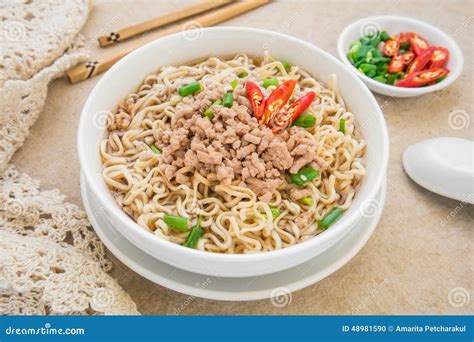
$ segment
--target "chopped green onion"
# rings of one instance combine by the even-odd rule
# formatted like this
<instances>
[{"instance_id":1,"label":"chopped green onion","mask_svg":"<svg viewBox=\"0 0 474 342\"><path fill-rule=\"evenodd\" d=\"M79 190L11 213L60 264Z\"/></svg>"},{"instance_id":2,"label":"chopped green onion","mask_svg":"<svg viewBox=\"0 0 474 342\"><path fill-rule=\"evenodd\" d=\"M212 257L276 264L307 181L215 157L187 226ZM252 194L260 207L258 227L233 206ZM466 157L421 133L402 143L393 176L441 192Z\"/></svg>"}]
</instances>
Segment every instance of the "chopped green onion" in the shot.
<instances>
[{"instance_id":1,"label":"chopped green onion","mask_svg":"<svg viewBox=\"0 0 474 342\"><path fill-rule=\"evenodd\" d=\"M308 114L304 114L306 115L301 115L296 118L292 123L291 125L294 126L299 126L305 128L310 128L315 126L316 120L315 116Z\"/></svg>"},{"instance_id":2,"label":"chopped green onion","mask_svg":"<svg viewBox=\"0 0 474 342\"><path fill-rule=\"evenodd\" d=\"M280 210L276 207L270 207L270 209L272 213L273 219L275 219L281 214Z\"/></svg>"},{"instance_id":3,"label":"chopped green onion","mask_svg":"<svg viewBox=\"0 0 474 342\"><path fill-rule=\"evenodd\" d=\"M359 70L366 74L370 72L371 71L375 71L377 70L377 66L370 64L365 63L360 65Z\"/></svg>"},{"instance_id":4,"label":"chopped green onion","mask_svg":"<svg viewBox=\"0 0 474 342\"><path fill-rule=\"evenodd\" d=\"M365 59L366 63L370 63L373 64L375 63L374 59L377 59L381 57L380 51L378 49L372 48L367 52L366 58Z\"/></svg>"},{"instance_id":5,"label":"chopped green onion","mask_svg":"<svg viewBox=\"0 0 474 342\"><path fill-rule=\"evenodd\" d=\"M222 105L222 100L220 99L218 99L210 106L205 110L204 115L205 116L209 118L211 121L214 116L214 113L212 111L212 107L218 105Z\"/></svg>"},{"instance_id":6,"label":"chopped green onion","mask_svg":"<svg viewBox=\"0 0 474 342\"><path fill-rule=\"evenodd\" d=\"M191 83L180 88L179 88L178 92L180 96L184 97L191 94L195 93L201 90L201 86L199 82L193 82Z\"/></svg>"},{"instance_id":7,"label":"chopped green onion","mask_svg":"<svg viewBox=\"0 0 474 342\"><path fill-rule=\"evenodd\" d=\"M435 80L435 83L438 83L442 81L446 78L446 76L442 76L444 77L441 77Z\"/></svg>"},{"instance_id":8,"label":"chopped green onion","mask_svg":"<svg viewBox=\"0 0 474 342\"><path fill-rule=\"evenodd\" d=\"M382 31L379 36L380 36L380 39L385 42L387 40L391 38L390 34L386 31Z\"/></svg>"},{"instance_id":9,"label":"chopped green onion","mask_svg":"<svg viewBox=\"0 0 474 342\"><path fill-rule=\"evenodd\" d=\"M188 219L184 217L179 216L165 215L163 219L163 220L168 226L171 229L184 232L189 230L188 225Z\"/></svg>"},{"instance_id":10,"label":"chopped green onion","mask_svg":"<svg viewBox=\"0 0 474 342\"><path fill-rule=\"evenodd\" d=\"M308 197L305 197L299 200L300 203L307 206L312 206L314 203L313 198L310 196L306 196Z\"/></svg>"},{"instance_id":11,"label":"chopped green onion","mask_svg":"<svg viewBox=\"0 0 474 342\"><path fill-rule=\"evenodd\" d=\"M377 66L377 73L379 76L383 76L387 73L388 65L389 64L382 64Z\"/></svg>"},{"instance_id":12,"label":"chopped green onion","mask_svg":"<svg viewBox=\"0 0 474 342\"><path fill-rule=\"evenodd\" d=\"M392 74L387 74L386 77L387 80L386 83L392 85L398 80L403 78L404 77L404 73L402 72L398 72L400 73Z\"/></svg>"},{"instance_id":13,"label":"chopped green onion","mask_svg":"<svg viewBox=\"0 0 474 342\"><path fill-rule=\"evenodd\" d=\"M357 55L359 50L361 49L362 45L359 41L357 41L351 43L348 53L349 58L354 61L356 62L358 60ZM365 57L365 54L364 55Z\"/></svg>"},{"instance_id":14,"label":"chopped green onion","mask_svg":"<svg viewBox=\"0 0 474 342\"><path fill-rule=\"evenodd\" d=\"M307 167L300 169L296 174L292 174L289 176L293 183L299 186L301 186L314 179L318 177L320 173L318 172L320 171L315 170L311 167Z\"/></svg>"},{"instance_id":15,"label":"chopped green onion","mask_svg":"<svg viewBox=\"0 0 474 342\"><path fill-rule=\"evenodd\" d=\"M161 151L153 144L148 146L150 147L150 149L156 154L161 154Z\"/></svg>"},{"instance_id":16,"label":"chopped green onion","mask_svg":"<svg viewBox=\"0 0 474 342\"><path fill-rule=\"evenodd\" d=\"M229 92L227 93L225 93L223 97L223 106L229 108L231 108L233 104L233 93Z\"/></svg>"},{"instance_id":17,"label":"chopped green onion","mask_svg":"<svg viewBox=\"0 0 474 342\"><path fill-rule=\"evenodd\" d=\"M348 52L347 57L351 64L355 64L355 62L351 54L349 53Z\"/></svg>"},{"instance_id":18,"label":"chopped green onion","mask_svg":"<svg viewBox=\"0 0 474 342\"><path fill-rule=\"evenodd\" d=\"M351 56L355 59L354 60L358 61L362 59L366 60L365 59L365 58L368 52L372 47L367 45L362 45L357 51L354 56L354 54Z\"/></svg>"},{"instance_id":19,"label":"chopped green onion","mask_svg":"<svg viewBox=\"0 0 474 342\"><path fill-rule=\"evenodd\" d=\"M244 78L248 76L249 75L245 72L242 72L237 75L239 78Z\"/></svg>"},{"instance_id":20,"label":"chopped green onion","mask_svg":"<svg viewBox=\"0 0 474 342\"><path fill-rule=\"evenodd\" d=\"M378 31L376 34L369 36L365 36L360 39L363 45L374 47L377 47L379 44L381 40L379 36Z\"/></svg>"},{"instance_id":21,"label":"chopped green onion","mask_svg":"<svg viewBox=\"0 0 474 342\"><path fill-rule=\"evenodd\" d=\"M281 62L284 68L287 72L289 72L291 68L290 64L284 61Z\"/></svg>"},{"instance_id":22,"label":"chopped green onion","mask_svg":"<svg viewBox=\"0 0 474 342\"><path fill-rule=\"evenodd\" d=\"M323 230L327 229L342 215L343 211L343 210L337 207L335 207L330 210L323 218L319 223L319 227Z\"/></svg>"},{"instance_id":23,"label":"chopped green onion","mask_svg":"<svg viewBox=\"0 0 474 342\"><path fill-rule=\"evenodd\" d=\"M234 89L237 87L238 83L238 81L236 80L234 80L228 84Z\"/></svg>"},{"instance_id":24,"label":"chopped green onion","mask_svg":"<svg viewBox=\"0 0 474 342\"><path fill-rule=\"evenodd\" d=\"M379 76L381 75L374 77L373 79L377 81L382 83L386 83L387 81L387 79L383 76Z\"/></svg>"},{"instance_id":25,"label":"chopped green onion","mask_svg":"<svg viewBox=\"0 0 474 342\"><path fill-rule=\"evenodd\" d=\"M277 218L281 213L279 209L276 207L270 207L270 212L271 210L273 220ZM264 216L266 219L267 217L266 212L261 215Z\"/></svg>"},{"instance_id":26,"label":"chopped green onion","mask_svg":"<svg viewBox=\"0 0 474 342\"><path fill-rule=\"evenodd\" d=\"M279 84L278 80L276 79L264 79L263 82L263 86L265 89L271 86L278 86Z\"/></svg>"},{"instance_id":27,"label":"chopped green onion","mask_svg":"<svg viewBox=\"0 0 474 342\"><path fill-rule=\"evenodd\" d=\"M194 226L191 230L186 239L183 245L184 246L190 248L196 248L198 242L200 238L204 235L204 231L200 227L196 226Z\"/></svg>"},{"instance_id":28,"label":"chopped green onion","mask_svg":"<svg viewBox=\"0 0 474 342\"><path fill-rule=\"evenodd\" d=\"M339 122L339 131L343 133L344 135L345 133L345 119L343 118L341 118Z\"/></svg>"},{"instance_id":29,"label":"chopped green onion","mask_svg":"<svg viewBox=\"0 0 474 342\"><path fill-rule=\"evenodd\" d=\"M403 54L407 52L407 50L401 49L400 49L398 53L399 55Z\"/></svg>"}]
</instances>

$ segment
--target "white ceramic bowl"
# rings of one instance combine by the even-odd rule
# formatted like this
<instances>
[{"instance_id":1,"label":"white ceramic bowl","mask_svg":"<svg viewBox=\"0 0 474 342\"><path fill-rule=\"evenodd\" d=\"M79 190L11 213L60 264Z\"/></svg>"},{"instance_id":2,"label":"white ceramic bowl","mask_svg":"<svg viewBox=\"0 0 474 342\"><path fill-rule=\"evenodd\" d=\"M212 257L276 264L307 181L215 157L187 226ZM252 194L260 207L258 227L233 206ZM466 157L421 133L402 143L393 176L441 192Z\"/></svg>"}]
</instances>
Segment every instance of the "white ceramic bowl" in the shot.
<instances>
[{"instance_id":1,"label":"white ceramic bowl","mask_svg":"<svg viewBox=\"0 0 474 342\"><path fill-rule=\"evenodd\" d=\"M254 276L280 271L295 266L325 251L349 232L374 203L374 199L381 186L387 170L389 141L386 125L381 111L373 96L363 83L338 60L326 52L304 41L278 33L256 29L227 27L223 28L211 28L200 31L198 39L192 40L184 33L175 34L155 41L129 54L110 69L97 84L90 94L84 106L78 129L78 149L81 169L92 194L102 206L95 211L104 216L122 234L139 248L162 261L188 271L215 276L233 277ZM285 249L264 253L241 255L228 255L205 252L187 248L164 240L139 226L118 207L102 179L101 174L102 167L99 155L99 144L106 134L105 128L96 122L104 110L112 110L120 100L139 86L145 76L157 70L160 66L185 64L191 61L210 56L227 56L241 52L254 56L262 56L265 49L275 57L305 69L320 80L326 81L329 74L334 73L338 78L339 89L349 108L355 115L368 146L365 162L367 174L352 206L331 228L310 240Z\"/></svg>"},{"instance_id":2,"label":"white ceramic bowl","mask_svg":"<svg viewBox=\"0 0 474 342\"><path fill-rule=\"evenodd\" d=\"M453 38L439 29L431 25L412 18L396 16L376 16L362 19L351 24L345 28L339 36L337 46L339 58L373 91L385 95L393 97L411 97L418 96L440 90L450 85L458 78L461 73L463 68L464 60L461 50ZM432 45L436 45L446 47L449 51L450 55L447 67L450 71L447 77L441 82L431 86L416 88L406 88L389 85L376 81L360 73L350 62L346 56L351 42L359 40L364 35L377 31L386 31L391 34L397 34L401 32L415 32L421 35Z\"/></svg>"}]
</instances>

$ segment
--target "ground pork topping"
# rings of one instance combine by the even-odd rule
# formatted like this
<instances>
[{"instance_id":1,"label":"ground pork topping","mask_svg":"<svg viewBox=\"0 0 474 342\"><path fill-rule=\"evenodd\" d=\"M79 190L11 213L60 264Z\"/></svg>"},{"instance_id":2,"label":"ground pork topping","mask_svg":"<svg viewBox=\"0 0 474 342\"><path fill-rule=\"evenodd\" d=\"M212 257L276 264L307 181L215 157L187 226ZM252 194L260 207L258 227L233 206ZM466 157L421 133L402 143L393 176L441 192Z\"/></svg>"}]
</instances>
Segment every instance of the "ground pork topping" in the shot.
<instances>
[{"instance_id":1,"label":"ground pork topping","mask_svg":"<svg viewBox=\"0 0 474 342\"><path fill-rule=\"evenodd\" d=\"M308 164L317 164L320 159L316 156L317 144L314 140L307 136L304 128L298 127L291 127L279 134L273 134L271 130L258 122L245 102L238 94L231 109L221 106L213 106L212 110L214 114L212 120L202 115L209 105L217 99L220 94L207 94L202 93L191 103L183 104L181 109L179 105L177 109L184 116L175 122L174 127L157 128L154 134L156 140L155 144L161 149L160 162L160 167L167 177L173 177L177 169L184 167L189 168L190 172L198 171L201 175L206 176L213 173L220 182L225 185L235 184L248 187L267 202L271 199L267 194L281 185L285 178L285 174L295 173L304 166ZM185 176L175 177L178 183L187 180Z\"/></svg>"}]
</instances>

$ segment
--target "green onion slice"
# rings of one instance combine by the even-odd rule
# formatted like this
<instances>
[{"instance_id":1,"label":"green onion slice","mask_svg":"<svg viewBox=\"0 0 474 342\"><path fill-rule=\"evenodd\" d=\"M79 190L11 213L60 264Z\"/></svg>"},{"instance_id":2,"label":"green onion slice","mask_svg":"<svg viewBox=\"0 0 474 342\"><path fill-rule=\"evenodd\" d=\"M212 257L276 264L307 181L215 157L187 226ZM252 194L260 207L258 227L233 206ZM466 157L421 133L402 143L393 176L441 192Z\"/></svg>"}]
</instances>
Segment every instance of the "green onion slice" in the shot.
<instances>
[{"instance_id":1,"label":"green onion slice","mask_svg":"<svg viewBox=\"0 0 474 342\"><path fill-rule=\"evenodd\" d=\"M329 228L332 224L338 220L343 213L343 209L336 207L330 210L323 218L319 223L319 227L323 230L325 230Z\"/></svg>"},{"instance_id":2,"label":"green onion slice","mask_svg":"<svg viewBox=\"0 0 474 342\"><path fill-rule=\"evenodd\" d=\"M184 97L197 92L201 90L201 86L199 82L193 82L191 83L180 88L179 88L178 92L180 96Z\"/></svg>"},{"instance_id":3,"label":"green onion slice","mask_svg":"<svg viewBox=\"0 0 474 342\"><path fill-rule=\"evenodd\" d=\"M339 132L343 132L341 133L345 134L345 119L343 118L341 118L339 122Z\"/></svg>"},{"instance_id":4,"label":"green onion slice","mask_svg":"<svg viewBox=\"0 0 474 342\"><path fill-rule=\"evenodd\" d=\"M312 196L309 196L305 197L299 200L300 203L307 206L312 206L314 203Z\"/></svg>"},{"instance_id":5,"label":"green onion slice","mask_svg":"<svg viewBox=\"0 0 474 342\"><path fill-rule=\"evenodd\" d=\"M150 149L156 154L161 154L161 151L153 144L148 146L150 147Z\"/></svg>"},{"instance_id":6,"label":"green onion slice","mask_svg":"<svg viewBox=\"0 0 474 342\"><path fill-rule=\"evenodd\" d=\"M223 101L222 102L224 107L231 108L233 104L233 93L229 92L227 93L225 93L223 97Z\"/></svg>"},{"instance_id":7,"label":"green onion slice","mask_svg":"<svg viewBox=\"0 0 474 342\"><path fill-rule=\"evenodd\" d=\"M292 126L299 126L305 128L310 128L315 126L316 120L315 116L308 114L298 116L292 123Z\"/></svg>"},{"instance_id":8,"label":"green onion slice","mask_svg":"<svg viewBox=\"0 0 474 342\"><path fill-rule=\"evenodd\" d=\"M188 225L188 219L184 217L179 216L165 215L163 219L163 221L167 224L169 228L179 231L184 232L189 230Z\"/></svg>"},{"instance_id":9,"label":"green onion slice","mask_svg":"<svg viewBox=\"0 0 474 342\"><path fill-rule=\"evenodd\" d=\"M211 121L214 116L214 113L212 111L212 107L218 105L222 105L222 99L218 99L210 106L205 110L204 115L205 116L209 118Z\"/></svg>"},{"instance_id":10,"label":"green onion slice","mask_svg":"<svg viewBox=\"0 0 474 342\"><path fill-rule=\"evenodd\" d=\"M229 85L234 89L237 87L238 83L238 81L236 80L234 80L230 82Z\"/></svg>"},{"instance_id":11,"label":"green onion slice","mask_svg":"<svg viewBox=\"0 0 474 342\"><path fill-rule=\"evenodd\" d=\"M312 180L316 179L320 174L319 171L315 170L311 167L307 167L300 169L296 174L292 174L291 173L290 178L295 185L301 186Z\"/></svg>"},{"instance_id":12,"label":"green onion slice","mask_svg":"<svg viewBox=\"0 0 474 342\"><path fill-rule=\"evenodd\" d=\"M204 235L204 231L200 227L196 226L194 226L191 230L186 239L183 245L184 246L190 248L196 248L197 245L200 238Z\"/></svg>"},{"instance_id":13,"label":"green onion slice","mask_svg":"<svg viewBox=\"0 0 474 342\"><path fill-rule=\"evenodd\" d=\"M274 79L264 79L263 82L263 86L265 89L271 86L277 86L279 85L279 81L278 80L273 78Z\"/></svg>"},{"instance_id":14,"label":"green onion slice","mask_svg":"<svg viewBox=\"0 0 474 342\"><path fill-rule=\"evenodd\" d=\"M242 72L237 75L239 78L244 78L248 76L249 75L245 72Z\"/></svg>"}]
</instances>

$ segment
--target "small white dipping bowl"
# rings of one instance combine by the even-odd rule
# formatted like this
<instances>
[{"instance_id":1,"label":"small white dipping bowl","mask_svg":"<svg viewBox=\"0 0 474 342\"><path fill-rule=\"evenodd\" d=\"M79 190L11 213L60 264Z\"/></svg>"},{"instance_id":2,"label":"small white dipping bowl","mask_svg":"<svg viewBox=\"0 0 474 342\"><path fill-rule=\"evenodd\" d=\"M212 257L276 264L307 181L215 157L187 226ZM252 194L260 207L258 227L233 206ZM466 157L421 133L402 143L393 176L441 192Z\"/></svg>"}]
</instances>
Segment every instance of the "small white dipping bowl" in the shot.
<instances>
[{"instance_id":1,"label":"small white dipping bowl","mask_svg":"<svg viewBox=\"0 0 474 342\"><path fill-rule=\"evenodd\" d=\"M329 248L347 234L362 216L367 214L367 208L378 204L373 201L382 184L387 170L389 141L386 125L381 111L373 96L360 80L339 61L328 53L304 41L285 35L268 31L246 28L227 27L203 29L192 41L187 33L179 33L159 39L131 53L116 64L102 77L90 94L83 108L78 129L78 150L81 169L91 193L102 206L95 211L100 215L104 215L113 226L130 241L145 252L169 264L188 271L214 276L233 277L256 276L284 270L304 262ZM351 207L330 229L309 240L291 247L271 252L240 255L218 254L191 249L166 241L139 226L119 208L101 176L102 166L99 153L99 143L107 135L102 119L105 111L111 111L128 94L136 89L148 74L155 72L159 67L169 65L180 65L211 56L229 56L243 52L253 56L263 56L264 50L268 50L272 56L302 68L325 83L332 72L337 75L340 92L350 110L355 113L357 123L368 146L365 161L367 173Z\"/></svg>"},{"instance_id":2,"label":"small white dipping bowl","mask_svg":"<svg viewBox=\"0 0 474 342\"><path fill-rule=\"evenodd\" d=\"M461 50L453 38L439 29L431 25L412 18L397 16L375 16L362 19L351 24L345 28L339 37L337 46L339 58L373 91L377 93L393 97L414 97L440 90L450 85L458 78L461 73L463 68L464 60ZM451 71L442 82L427 87L411 88L406 88L389 85L376 81L358 71L350 62L347 57L347 53L351 42L359 40L364 35L373 33L378 30L381 31L386 31L390 34L398 34L401 32L414 32L419 34L425 38L431 45L442 46L449 50L449 60L446 67Z\"/></svg>"}]
</instances>

